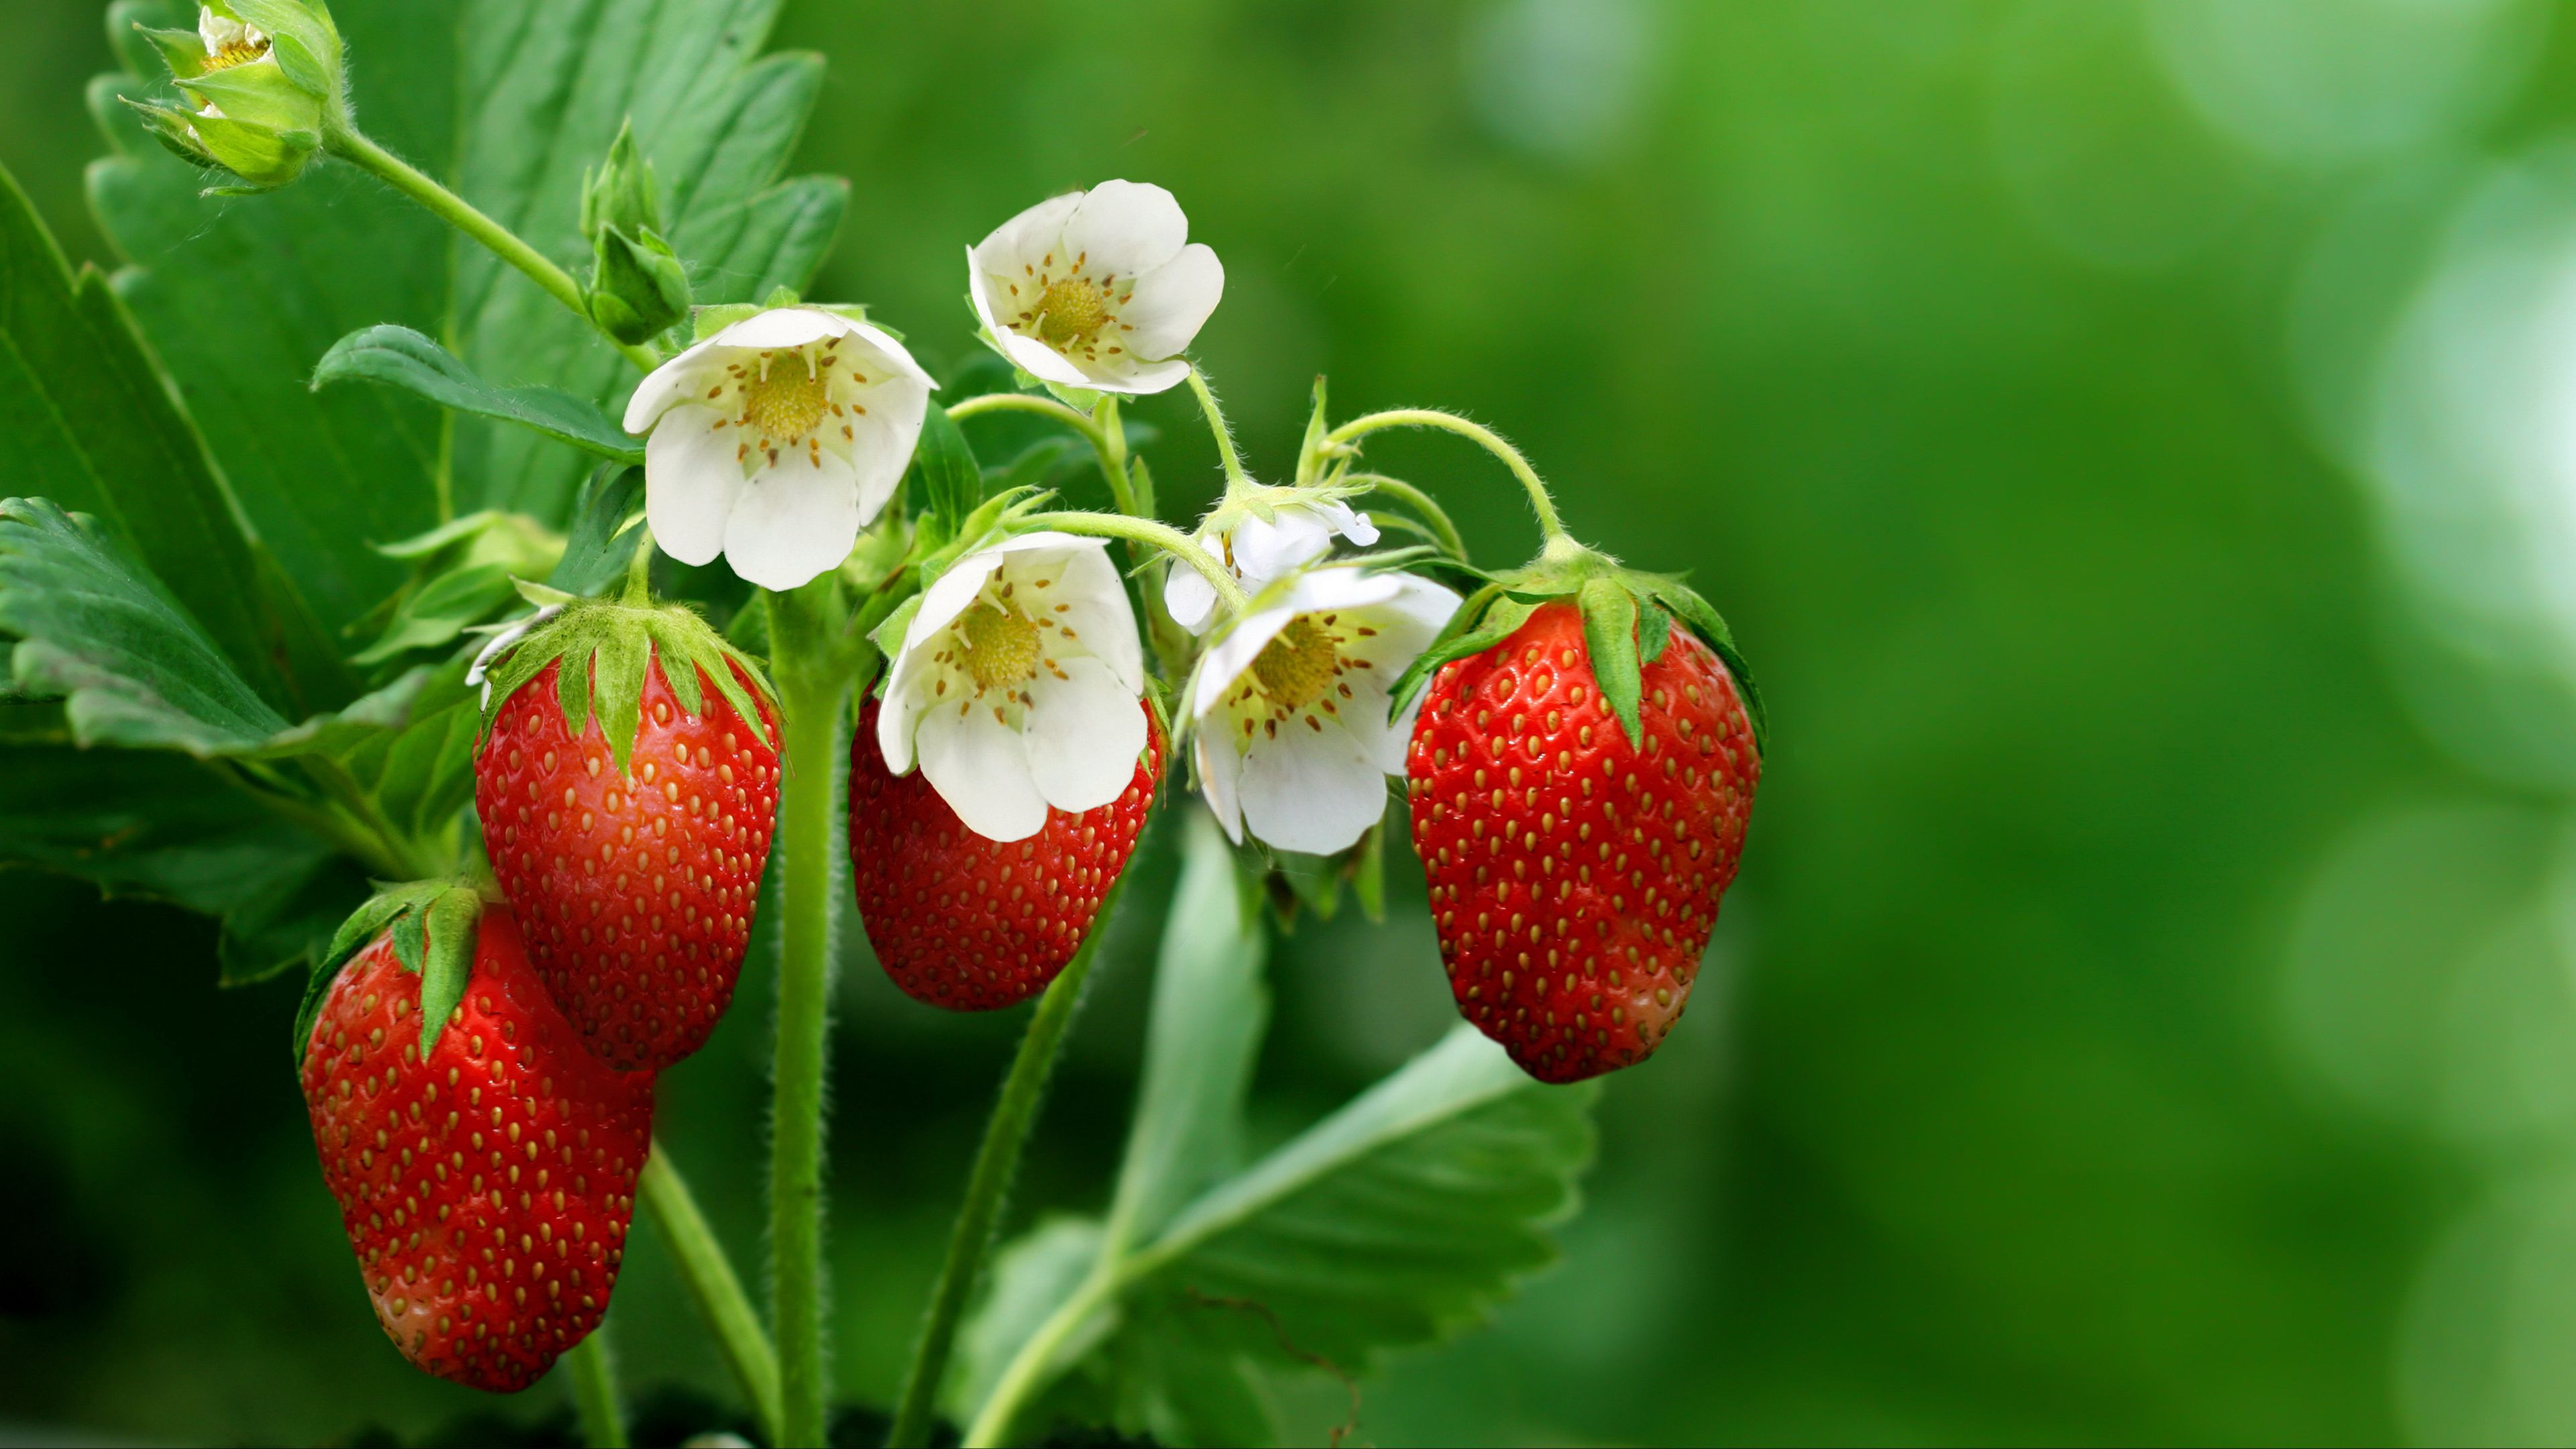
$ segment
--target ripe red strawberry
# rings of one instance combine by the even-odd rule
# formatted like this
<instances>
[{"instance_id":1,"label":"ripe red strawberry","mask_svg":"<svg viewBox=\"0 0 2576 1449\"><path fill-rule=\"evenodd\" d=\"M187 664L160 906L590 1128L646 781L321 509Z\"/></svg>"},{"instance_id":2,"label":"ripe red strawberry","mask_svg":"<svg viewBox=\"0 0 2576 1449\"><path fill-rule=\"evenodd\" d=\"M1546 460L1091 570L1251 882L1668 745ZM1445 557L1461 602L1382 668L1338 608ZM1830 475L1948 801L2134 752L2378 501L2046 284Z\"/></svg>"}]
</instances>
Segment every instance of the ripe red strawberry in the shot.
<instances>
[{"instance_id":1,"label":"ripe red strawberry","mask_svg":"<svg viewBox=\"0 0 2576 1449\"><path fill-rule=\"evenodd\" d=\"M702 1047L734 994L775 820L779 782L775 720L751 671L732 658L702 659L689 670L691 690L676 690L663 665L674 653L657 637L635 684L610 680L610 651L560 653L518 684L496 709L476 762L476 808L495 875L526 927L529 950L540 978L595 1053L619 1070L667 1068ZM590 704L576 733L559 685L566 664L591 674ZM533 635L513 664L548 641ZM704 665L730 671L729 692ZM757 730L744 723L743 704L759 716Z\"/></svg>"},{"instance_id":2,"label":"ripe red strawberry","mask_svg":"<svg viewBox=\"0 0 2576 1449\"><path fill-rule=\"evenodd\" d=\"M321 1162L380 1321L401 1352L422 1370L477 1388L504 1393L523 1389L599 1323L620 1266L652 1123L652 1076L612 1071L588 1053L533 974L510 912L498 907L483 914L463 995L424 1060L421 1048L422 975L403 968L387 932L337 969L305 1041L299 1073Z\"/></svg>"},{"instance_id":3,"label":"ripe red strawberry","mask_svg":"<svg viewBox=\"0 0 2576 1449\"><path fill-rule=\"evenodd\" d=\"M966 1012L1010 1006L1041 993L1077 952L1111 886L1129 862L1157 788L1166 741L1149 714L1147 755L1124 794L1111 804L1078 814L1052 809L1037 836L1003 844L967 829L920 771L898 778L888 771L876 737L877 702L864 705L851 750L849 838L855 886L867 935L888 975L908 995L927 1004Z\"/></svg>"},{"instance_id":4,"label":"ripe red strawberry","mask_svg":"<svg viewBox=\"0 0 2576 1449\"><path fill-rule=\"evenodd\" d=\"M1426 867L1440 947L1461 1012L1542 1081L1570 1082L1634 1063L1652 1052L1682 1012L1726 887L1735 875L1760 766L1752 725L1734 679L1710 646L1680 623L1641 675L1642 748L1633 747L1595 678L1582 609L1569 597L1543 603L1501 643L1441 666L1429 687L1409 749L1413 838Z\"/></svg>"}]
</instances>

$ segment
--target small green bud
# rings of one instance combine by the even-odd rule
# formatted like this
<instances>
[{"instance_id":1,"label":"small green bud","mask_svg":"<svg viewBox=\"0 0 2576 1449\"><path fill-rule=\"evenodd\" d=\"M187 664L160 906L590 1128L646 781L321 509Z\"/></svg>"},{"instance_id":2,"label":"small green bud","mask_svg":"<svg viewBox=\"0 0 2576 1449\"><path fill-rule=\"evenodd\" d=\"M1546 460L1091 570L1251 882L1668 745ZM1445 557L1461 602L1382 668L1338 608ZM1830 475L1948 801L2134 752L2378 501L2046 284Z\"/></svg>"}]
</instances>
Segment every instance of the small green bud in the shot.
<instances>
[{"instance_id":1,"label":"small green bud","mask_svg":"<svg viewBox=\"0 0 2576 1449\"><path fill-rule=\"evenodd\" d=\"M689 314L692 292L684 265L662 236L663 221L654 171L635 146L630 121L620 132L602 166L585 174L581 205L582 228L594 251L594 267L588 291L591 314L601 327L623 343L640 344L664 332Z\"/></svg>"},{"instance_id":2,"label":"small green bud","mask_svg":"<svg viewBox=\"0 0 2576 1449\"><path fill-rule=\"evenodd\" d=\"M255 191L293 182L319 151L329 130L347 125L341 41L322 0L209 0L200 7L197 31L142 30L169 66L173 81L194 109L158 102L129 101L163 143L195 164L228 171Z\"/></svg>"}]
</instances>

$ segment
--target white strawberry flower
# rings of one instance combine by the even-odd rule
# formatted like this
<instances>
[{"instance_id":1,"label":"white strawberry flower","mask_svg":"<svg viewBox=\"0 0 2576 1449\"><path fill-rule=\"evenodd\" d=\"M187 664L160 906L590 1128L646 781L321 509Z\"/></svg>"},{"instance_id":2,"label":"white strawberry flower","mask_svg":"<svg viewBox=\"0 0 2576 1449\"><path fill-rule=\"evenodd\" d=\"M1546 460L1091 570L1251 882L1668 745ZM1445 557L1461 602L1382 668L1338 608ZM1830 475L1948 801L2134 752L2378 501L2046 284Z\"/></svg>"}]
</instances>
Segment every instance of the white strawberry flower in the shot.
<instances>
[{"instance_id":1,"label":"white strawberry flower","mask_svg":"<svg viewBox=\"0 0 2576 1449\"><path fill-rule=\"evenodd\" d=\"M1381 535L1369 518L1336 499L1294 498L1271 504L1268 520L1235 503L1220 504L1201 524L1193 539L1199 547L1223 563L1248 593L1257 594L1273 582L1324 557L1338 536L1364 548L1376 543ZM1217 598L1213 585L1197 571L1175 564L1166 577L1164 605L1174 621L1195 634L1204 632L1213 620Z\"/></svg>"},{"instance_id":2,"label":"white strawberry flower","mask_svg":"<svg viewBox=\"0 0 2576 1449\"><path fill-rule=\"evenodd\" d=\"M925 590L893 662L878 719L879 744L889 769L900 776L917 765L962 822L990 840L1009 842L1037 834L1050 807L1076 813L1111 804L1126 791L1147 742L1142 651L1132 608L1104 540L1053 532L1018 535L960 559Z\"/></svg>"},{"instance_id":3,"label":"white strawberry flower","mask_svg":"<svg viewBox=\"0 0 2576 1449\"><path fill-rule=\"evenodd\" d=\"M1301 575L1278 596L1249 613L1204 655L1190 691L1194 757L1202 789L1229 837L1240 843L1246 832L1278 849L1325 855L1349 848L1381 819L1386 803L1385 776L1405 773L1405 753L1419 701L1391 721L1391 687L1429 646L1461 603L1456 592L1412 575L1327 567Z\"/></svg>"},{"instance_id":4,"label":"white strawberry flower","mask_svg":"<svg viewBox=\"0 0 2576 1449\"><path fill-rule=\"evenodd\" d=\"M968 251L970 296L978 317L1007 357L1025 372L1059 386L1127 394L1161 393L1186 379L1190 364L1179 357L1217 306L1224 288L1224 270L1211 247L1187 241L1188 221L1171 193L1156 185L1110 180L1089 191L1055 197L1017 215Z\"/></svg>"},{"instance_id":5,"label":"white strawberry flower","mask_svg":"<svg viewBox=\"0 0 2576 1449\"><path fill-rule=\"evenodd\" d=\"M739 576L771 590L790 590L839 565L893 493L910 461L935 383L892 336L874 326L815 308L785 307L760 312L690 347L647 377L630 400L623 424L629 433L647 434L647 516L660 548L685 563L704 564L722 554Z\"/></svg>"}]
</instances>

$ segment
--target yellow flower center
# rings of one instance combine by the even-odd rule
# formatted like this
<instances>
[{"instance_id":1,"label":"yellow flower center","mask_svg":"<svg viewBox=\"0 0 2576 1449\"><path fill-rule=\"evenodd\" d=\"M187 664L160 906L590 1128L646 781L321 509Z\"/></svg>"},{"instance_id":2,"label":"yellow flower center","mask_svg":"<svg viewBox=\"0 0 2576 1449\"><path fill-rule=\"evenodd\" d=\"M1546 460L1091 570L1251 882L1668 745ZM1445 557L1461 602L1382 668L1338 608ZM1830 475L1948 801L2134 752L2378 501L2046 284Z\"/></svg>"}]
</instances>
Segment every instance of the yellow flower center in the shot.
<instances>
[{"instance_id":1,"label":"yellow flower center","mask_svg":"<svg viewBox=\"0 0 2576 1449\"><path fill-rule=\"evenodd\" d=\"M763 438L789 442L801 440L814 431L831 407L827 384L829 368L815 369L802 353L792 353L774 360L763 375L743 385L743 422Z\"/></svg>"},{"instance_id":2,"label":"yellow flower center","mask_svg":"<svg viewBox=\"0 0 2576 1449\"><path fill-rule=\"evenodd\" d=\"M1087 278L1069 276L1048 286L1040 299L1038 329L1040 338L1059 349L1072 342L1090 339L1108 318L1108 300L1099 286Z\"/></svg>"},{"instance_id":3,"label":"yellow flower center","mask_svg":"<svg viewBox=\"0 0 2576 1449\"><path fill-rule=\"evenodd\" d=\"M1269 698L1290 712L1301 710L1325 695L1340 672L1335 638L1309 616L1300 614L1266 645L1251 667L1254 675Z\"/></svg>"},{"instance_id":4,"label":"yellow flower center","mask_svg":"<svg viewBox=\"0 0 2576 1449\"><path fill-rule=\"evenodd\" d=\"M1040 656L1037 624L1013 606L980 601L959 620L958 630L966 649L964 666L979 690L1013 690L1035 676Z\"/></svg>"}]
</instances>

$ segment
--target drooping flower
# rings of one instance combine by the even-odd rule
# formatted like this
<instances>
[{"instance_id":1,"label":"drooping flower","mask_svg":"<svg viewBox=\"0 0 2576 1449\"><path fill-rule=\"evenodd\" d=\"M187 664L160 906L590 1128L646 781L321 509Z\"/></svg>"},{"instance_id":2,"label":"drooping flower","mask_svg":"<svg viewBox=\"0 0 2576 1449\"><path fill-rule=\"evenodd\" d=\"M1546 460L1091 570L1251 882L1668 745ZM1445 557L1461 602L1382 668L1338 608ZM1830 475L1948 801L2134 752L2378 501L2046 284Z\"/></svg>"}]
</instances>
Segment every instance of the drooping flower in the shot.
<instances>
[{"instance_id":1,"label":"drooping flower","mask_svg":"<svg viewBox=\"0 0 2576 1449\"><path fill-rule=\"evenodd\" d=\"M1223 296L1224 270L1211 247L1187 241L1188 221L1171 193L1158 186L1111 179L1090 190L1054 197L1013 217L969 251L970 295L978 316L1006 357L1031 375L1060 386L1126 394L1156 394L1185 380L1190 366L1180 356Z\"/></svg>"},{"instance_id":2,"label":"drooping flower","mask_svg":"<svg viewBox=\"0 0 2576 1449\"><path fill-rule=\"evenodd\" d=\"M347 122L341 73L341 41L326 12L296 0L217 0L200 6L194 31L137 28L161 53L187 106L152 100L127 100L165 144L196 164L229 172L246 189L271 189L295 180L320 151L327 133Z\"/></svg>"},{"instance_id":3,"label":"drooping flower","mask_svg":"<svg viewBox=\"0 0 2576 1449\"><path fill-rule=\"evenodd\" d=\"M1367 517L1337 499L1291 499L1270 504L1268 519L1233 502L1219 505L1200 525L1194 541L1226 566L1249 593L1258 593L1272 582L1324 557L1338 536L1363 547L1376 544L1380 533ZM1193 633L1203 633L1212 622L1217 598L1213 586L1198 572L1175 563L1166 579L1164 603L1173 620Z\"/></svg>"},{"instance_id":4,"label":"drooping flower","mask_svg":"<svg viewBox=\"0 0 2576 1449\"><path fill-rule=\"evenodd\" d=\"M878 719L879 743L889 769L900 776L917 765L966 826L995 841L1024 840L1044 827L1049 806L1076 814L1112 803L1128 788L1147 740L1142 652L1133 611L1103 539L1034 531L961 558L925 590L894 659Z\"/></svg>"},{"instance_id":5,"label":"drooping flower","mask_svg":"<svg viewBox=\"0 0 2576 1449\"><path fill-rule=\"evenodd\" d=\"M871 325L813 307L781 307L761 312L690 347L647 377L629 403L623 424L629 433L647 434L647 517L662 550L691 565L708 563L721 553L738 575L769 590L790 590L839 565L891 496L909 463L935 383L892 336Z\"/></svg>"},{"instance_id":6,"label":"drooping flower","mask_svg":"<svg viewBox=\"0 0 2576 1449\"><path fill-rule=\"evenodd\" d=\"M1249 613L1203 657L1190 694L1196 765L1207 801L1232 840L1247 833L1278 849L1325 855L1351 847L1383 816L1387 776L1404 774L1412 711L1389 720L1390 692L1401 673L1429 646L1461 602L1456 592L1411 575L1326 567L1299 576L1278 599Z\"/></svg>"}]
</instances>

